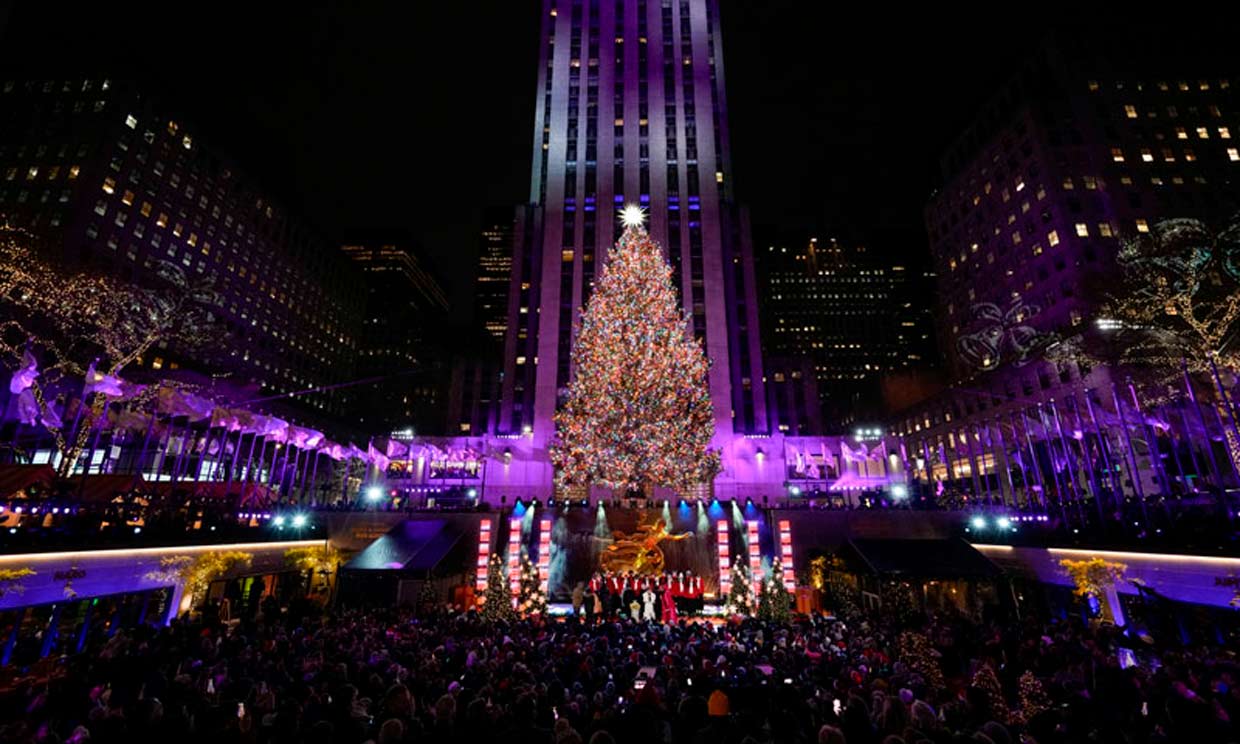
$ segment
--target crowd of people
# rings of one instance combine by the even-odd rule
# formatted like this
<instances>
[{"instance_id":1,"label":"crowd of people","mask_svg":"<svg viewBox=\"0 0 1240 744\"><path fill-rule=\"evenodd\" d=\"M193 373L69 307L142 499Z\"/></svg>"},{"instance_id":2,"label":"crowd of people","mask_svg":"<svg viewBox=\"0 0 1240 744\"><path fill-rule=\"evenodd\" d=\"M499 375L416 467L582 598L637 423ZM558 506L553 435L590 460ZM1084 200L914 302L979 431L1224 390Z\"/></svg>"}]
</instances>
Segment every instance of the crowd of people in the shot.
<instances>
[{"instance_id":1,"label":"crowd of people","mask_svg":"<svg viewBox=\"0 0 1240 744\"><path fill-rule=\"evenodd\" d=\"M572 613L592 623L597 619L630 619L636 621L675 623L681 618L701 615L703 608L704 584L702 577L690 571L667 572L657 575L638 575L631 572L600 571L595 573L588 582L579 582L571 591Z\"/></svg>"},{"instance_id":2,"label":"crowd of people","mask_svg":"<svg viewBox=\"0 0 1240 744\"><path fill-rule=\"evenodd\" d=\"M1165 648L1133 665L1119 664L1118 632L1073 618L1000 623L946 615L896 621L889 615L810 616L779 624L739 618L725 623L636 621L629 617L559 620L540 616L500 625L487 624L478 613L442 610L420 618L401 610L317 612L268 606L254 618L228 624L175 622L167 628L145 627L93 638L84 653L63 659L49 679L20 679L0 692L0 743L242 741L256 744L486 741L549 744L633 742L679 744L896 744L1110 742L1227 742L1240 740L1240 670L1233 652L1217 648ZM1026 703L1022 675L1038 679L1042 700L1034 707ZM899 634L912 626L925 642L922 652L911 651ZM998 693L976 682L982 665L994 669Z\"/></svg>"}]
</instances>

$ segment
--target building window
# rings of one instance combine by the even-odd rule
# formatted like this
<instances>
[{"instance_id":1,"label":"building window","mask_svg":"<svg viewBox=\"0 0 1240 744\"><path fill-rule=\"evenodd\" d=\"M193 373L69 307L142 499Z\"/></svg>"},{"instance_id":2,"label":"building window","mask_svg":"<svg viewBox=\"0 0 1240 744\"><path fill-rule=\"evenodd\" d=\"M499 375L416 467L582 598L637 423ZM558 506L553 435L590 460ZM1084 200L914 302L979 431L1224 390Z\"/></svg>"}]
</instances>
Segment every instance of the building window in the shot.
<instances>
[{"instance_id":1,"label":"building window","mask_svg":"<svg viewBox=\"0 0 1240 744\"><path fill-rule=\"evenodd\" d=\"M1111 152L1113 161L1120 163L1124 162L1124 157L1123 152L1121 148L1112 148Z\"/></svg>"},{"instance_id":2,"label":"building window","mask_svg":"<svg viewBox=\"0 0 1240 744\"><path fill-rule=\"evenodd\" d=\"M1143 233L1148 233L1149 229L1147 221L1142 218L1140 218L1135 221L1138 232Z\"/></svg>"},{"instance_id":3,"label":"building window","mask_svg":"<svg viewBox=\"0 0 1240 744\"><path fill-rule=\"evenodd\" d=\"M1228 156L1231 161L1240 161L1240 149L1236 148L1228 148L1227 151Z\"/></svg>"},{"instance_id":4,"label":"building window","mask_svg":"<svg viewBox=\"0 0 1240 744\"><path fill-rule=\"evenodd\" d=\"M1134 119L1138 116L1135 106L1131 105L1126 105L1124 107L1127 118Z\"/></svg>"},{"instance_id":5,"label":"building window","mask_svg":"<svg viewBox=\"0 0 1240 744\"><path fill-rule=\"evenodd\" d=\"M1076 223L1075 227L1076 233L1079 237L1088 237L1089 235L1088 227L1086 223Z\"/></svg>"},{"instance_id":6,"label":"building window","mask_svg":"<svg viewBox=\"0 0 1240 744\"><path fill-rule=\"evenodd\" d=\"M1057 231L1053 230L1048 233L1047 239L1050 246L1057 246L1059 243L1059 239Z\"/></svg>"},{"instance_id":7,"label":"building window","mask_svg":"<svg viewBox=\"0 0 1240 744\"><path fill-rule=\"evenodd\" d=\"M1154 158L1152 151L1148 148L1143 148L1141 151L1141 157L1143 162L1153 162Z\"/></svg>"}]
</instances>

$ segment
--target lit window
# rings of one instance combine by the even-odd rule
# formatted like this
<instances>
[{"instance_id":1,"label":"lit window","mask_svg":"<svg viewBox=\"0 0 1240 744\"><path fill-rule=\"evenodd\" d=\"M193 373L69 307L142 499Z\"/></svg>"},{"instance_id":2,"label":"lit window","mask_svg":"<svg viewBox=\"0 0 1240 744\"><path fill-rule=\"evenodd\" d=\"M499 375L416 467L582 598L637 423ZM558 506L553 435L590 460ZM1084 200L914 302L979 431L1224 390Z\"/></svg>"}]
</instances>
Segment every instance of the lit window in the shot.
<instances>
[{"instance_id":1,"label":"lit window","mask_svg":"<svg viewBox=\"0 0 1240 744\"><path fill-rule=\"evenodd\" d=\"M1081 237L1088 237L1089 233L1088 231L1088 227L1086 223L1076 223L1075 228L1077 235Z\"/></svg>"},{"instance_id":2,"label":"lit window","mask_svg":"<svg viewBox=\"0 0 1240 744\"><path fill-rule=\"evenodd\" d=\"M1188 135L1186 129L1183 127L1175 127L1176 135L1178 139L1188 139Z\"/></svg>"},{"instance_id":3,"label":"lit window","mask_svg":"<svg viewBox=\"0 0 1240 744\"><path fill-rule=\"evenodd\" d=\"M621 127L625 124L623 118L619 118L615 119L614 124L617 127Z\"/></svg>"},{"instance_id":4,"label":"lit window","mask_svg":"<svg viewBox=\"0 0 1240 744\"><path fill-rule=\"evenodd\" d=\"M28 169L27 176L27 180L34 180L37 176L40 169L36 166L32 166Z\"/></svg>"},{"instance_id":5,"label":"lit window","mask_svg":"<svg viewBox=\"0 0 1240 744\"><path fill-rule=\"evenodd\" d=\"M566 263L571 263L574 258L574 249L562 250L562 261Z\"/></svg>"},{"instance_id":6,"label":"lit window","mask_svg":"<svg viewBox=\"0 0 1240 744\"><path fill-rule=\"evenodd\" d=\"M1099 223L1099 232L1102 236L1109 237L1113 235L1112 229L1110 223Z\"/></svg>"},{"instance_id":7,"label":"lit window","mask_svg":"<svg viewBox=\"0 0 1240 744\"><path fill-rule=\"evenodd\" d=\"M1098 91L1100 86L1096 80L1089 80L1088 83L1088 89L1091 91Z\"/></svg>"},{"instance_id":8,"label":"lit window","mask_svg":"<svg viewBox=\"0 0 1240 744\"><path fill-rule=\"evenodd\" d=\"M520 356L516 357L516 364L519 365L524 365L526 362L526 357L524 356Z\"/></svg>"},{"instance_id":9,"label":"lit window","mask_svg":"<svg viewBox=\"0 0 1240 744\"><path fill-rule=\"evenodd\" d=\"M1074 183L1071 177L1066 177L1063 182L1063 188L1066 190L1074 190Z\"/></svg>"},{"instance_id":10,"label":"lit window","mask_svg":"<svg viewBox=\"0 0 1240 744\"><path fill-rule=\"evenodd\" d=\"M1126 105L1124 107L1127 118L1134 119L1138 116L1134 105Z\"/></svg>"},{"instance_id":11,"label":"lit window","mask_svg":"<svg viewBox=\"0 0 1240 744\"><path fill-rule=\"evenodd\" d=\"M1196 158L1195 153L1191 148L1185 148L1184 153L1184 157L1187 162L1195 162Z\"/></svg>"},{"instance_id":12,"label":"lit window","mask_svg":"<svg viewBox=\"0 0 1240 744\"><path fill-rule=\"evenodd\" d=\"M1021 242L1021 234L1018 232L1013 232L1011 236L1012 243L1015 245L1019 245Z\"/></svg>"},{"instance_id":13,"label":"lit window","mask_svg":"<svg viewBox=\"0 0 1240 744\"><path fill-rule=\"evenodd\" d=\"M722 183L724 179L723 173L720 171L716 171L715 176L717 183Z\"/></svg>"},{"instance_id":14,"label":"lit window","mask_svg":"<svg viewBox=\"0 0 1240 744\"><path fill-rule=\"evenodd\" d=\"M163 228L167 228L168 219L168 215L165 213L160 213L156 223L158 227Z\"/></svg>"},{"instance_id":15,"label":"lit window","mask_svg":"<svg viewBox=\"0 0 1240 744\"><path fill-rule=\"evenodd\" d=\"M183 137L182 143L183 147L188 150L192 148L192 139L188 134Z\"/></svg>"},{"instance_id":16,"label":"lit window","mask_svg":"<svg viewBox=\"0 0 1240 744\"><path fill-rule=\"evenodd\" d=\"M1171 163L1175 162L1174 152L1169 148L1162 148L1162 154L1165 162Z\"/></svg>"},{"instance_id":17,"label":"lit window","mask_svg":"<svg viewBox=\"0 0 1240 744\"><path fill-rule=\"evenodd\" d=\"M1053 230L1048 233L1047 239L1050 246L1054 246L1058 245L1060 241L1058 236L1057 231Z\"/></svg>"},{"instance_id":18,"label":"lit window","mask_svg":"<svg viewBox=\"0 0 1240 744\"><path fill-rule=\"evenodd\" d=\"M152 211L152 207L151 203L144 201L140 209L142 216L147 217L151 216Z\"/></svg>"},{"instance_id":19,"label":"lit window","mask_svg":"<svg viewBox=\"0 0 1240 744\"><path fill-rule=\"evenodd\" d=\"M123 195L121 200L124 205L128 206L132 206L135 196L135 195L132 191L126 190Z\"/></svg>"},{"instance_id":20,"label":"lit window","mask_svg":"<svg viewBox=\"0 0 1240 744\"><path fill-rule=\"evenodd\" d=\"M1124 157L1123 152L1121 148L1112 148L1111 152L1113 161L1116 162L1124 162Z\"/></svg>"},{"instance_id":21,"label":"lit window","mask_svg":"<svg viewBox=\"0 0 1240 744\"><path fill-rule=\"evenodd\" d=\"M152 369L158 370L162 368L164 364L163 358L158 356L153 359L152 364Z\"/></svg>"},{"instance_id":22,"label":"lit window","mask_svg":"<svg viewBox=\"0 0 1240 744\"><path fill-rule=\"evenodd\" d=\"M1141 151L1141 157L1144 162L1153 162L1154 158L1152 151L1148 148L1143 148Z\"/></svg>"},{"instance_id":23,"label":"lit window","mask_svg":"<svg viewBox=\"0 0 1240 744\"><path fill-rule=\"evenodd\" d=\"M1032 248L1032 252L1034 256L1038 256L1042 254L1043 250L1040 244L1035 244Z\"/></svg>"},{"instance_id":24,"label":"lit window","mask_svg":"<svg viewBox=\"0 0 1240 744\"><path fill-rule=\"evenodd\" d=\"M1140 218L1135 221L1138 232L1143 233L1148 233L1149 229L1147 221L1142 218Z\"/></svg>"},{"instance_id":25,"label":"lit window","mask_svg":"<svg viewBox=\"0 0 1240 744\"><path fill-rule=\"evenodd\" d=\"M105 193L113 194L115 190L115 180L110 177L105 179L103 184L102 189Z\"/></svg>"},{"instance_id":26,"label":"lit window","mask_svg":"<svg viewBox=\"0 0 1240 744\"><path fill-rule=\"evenodd\" d=\"M1240 161L1240 149L1234 148L1228 148L1227 151L1228 156L1231 161Z\"/></svg>"},{"instance_id":27,"label":"lit window","mask_svg":"<svg viewBox=\"0 0 1240 744\"><path fill-rule=\"evenodd\" d=\"M125 125L131 129L135 129L138 121L132 114L126 116Z\"/></svg>"},{"instance_id":28,"label":"lit window","mask_svg":"<svg viewBox=\"0 0 1240 744\"><path fill-rule=\"evenodd\" d=\"M1084 180L1084 184L1087 190L1096 190L1097 186L1097 179L1092 176L1085 176L1083 180Z\"/></svg>"},{"instance_id":29,"label":"lit window","mask_svg":"<svg viewBox=\"0 0 1240 744\"><path fill-rule=\"evenodd\" d=\"M1218 127L1218 134L1221 139L1231 139L1229 128L1227 127Z\"/></svg>"},{"instance_id":30,"label":"lit window","mask_svg":"<svg viewBox=\"0 0 1240 744\"><path fill-rule=\"evenodd\" d=\"M1199 139L1209 139L1209 132L1207 127L1199 127L1195 130Z\"/></svg>"}]
</instances>

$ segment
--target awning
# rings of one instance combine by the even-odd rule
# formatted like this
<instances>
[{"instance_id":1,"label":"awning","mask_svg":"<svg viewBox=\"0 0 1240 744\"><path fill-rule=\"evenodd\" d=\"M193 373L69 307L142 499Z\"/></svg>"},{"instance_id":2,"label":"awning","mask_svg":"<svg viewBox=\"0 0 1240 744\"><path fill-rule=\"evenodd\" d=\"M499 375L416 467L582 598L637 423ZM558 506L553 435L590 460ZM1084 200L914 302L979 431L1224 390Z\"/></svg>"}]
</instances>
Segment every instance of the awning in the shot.
<instances>
[{"instance_id":1,"label":"awning","mask_svg":"<svg viewBox=\"0 0 1240 744\"><path fill-rule=\"evenodd\" d=\"M0 497L7 497L36 485L50 486L55 478L55 472L50 465L6 464L0 466Z\"/></svg>"},{"instance_id":2,"label":"awning","mask_svg":"<svg viewBox=\"0 0 1240 744\"><path fill-rule=\"evenodd\" d=\"M448 520L406 520L381 537L352 559L344 568L348 570L394 570L428 572L439 564L464 534L464 530L458 525Z\"/></svg>"},{"instance_id":3,"label":"awning","mask_svg":"<svg viewBox=\"0 0 1240 744\"><path fill-rule=\"evenodd\" d=\"M962 539L853 539L843 545L841 555L847 565L856 572L882 576L894 576L923 579L995 578L1002 575L1002 570L985 556Z\"/></svg>"}]
</instances>

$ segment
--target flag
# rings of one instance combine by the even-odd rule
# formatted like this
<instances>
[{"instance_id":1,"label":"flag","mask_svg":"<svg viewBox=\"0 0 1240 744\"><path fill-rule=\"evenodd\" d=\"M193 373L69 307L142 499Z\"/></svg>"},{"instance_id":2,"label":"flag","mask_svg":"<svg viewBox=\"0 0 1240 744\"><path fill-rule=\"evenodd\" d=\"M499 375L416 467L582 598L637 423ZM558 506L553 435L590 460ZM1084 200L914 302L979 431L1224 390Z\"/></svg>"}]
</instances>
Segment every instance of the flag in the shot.
<instances>
[{"instance_id":1,"label":"flag","mask_svg":"<svg viewBox=\"0 0 1240 744\"><path fill-rule=\"evenodd\" d=\"M386 450L385 454L390 458L395 459L399 459L407 456L410 451L410 446L395 440L388 440L386 446Z\"/></svg>"},{"instance_id":2,"label":"flag","mask_svg":"<svg viewBox=\"0 0 1240 744\"><path fill-rule=\"evenodd\" d=\"M841 456L844 463L849 463L853 461L854 457L853 450L848 446L847 441L841 440L840 444Z\"/></svg>"},{"instance_id":3,"label":"flag","mask_svg":"<svg viewBox=\"0 0 1240 744\"><path fill-rule=\"evenodd\" d=\"M162 414L178 417L183 416L192 421L199 421L210 417L216 406L211 400L173 388L163 388L159 391L157 409Z\"/></svg>"},{"instance_id":4,"label":"flag","mask_svg":"<svg viewBox=\"0 0 1240 744\"><path fill-rule=\"evenodd\" d=\"M93 362L89 366L85 379L85 385L83 391L84 396L93 393L99 393L109 397L120 397L124 395L124 391L121 380L117 377L97 371Z\"/></svg>"},{"instance_id":5,"label":"flag","mask_svg":"<svg viewBox=\"0 0 1240 744\"><path fill-rule=\"evenodd\" d=\"M374 447L373 440L368 443L366 455L370 462L376 466L381 471L385 471L390 464L390 460L385 454Z\"/></svg>"},{"instance_id":6,"label":"flag","mask_svg":"<svg viewBox=\"0 0 1240 744\"><path fill-rule=\"evenodd\" d=\"M37 362L29 350L23 351L22 366L12 376L10 382L10 393L19 395L31 387L38 376Z\"/></svg>"}]
</instances>

